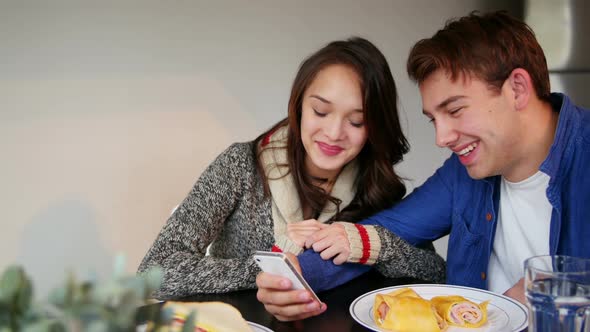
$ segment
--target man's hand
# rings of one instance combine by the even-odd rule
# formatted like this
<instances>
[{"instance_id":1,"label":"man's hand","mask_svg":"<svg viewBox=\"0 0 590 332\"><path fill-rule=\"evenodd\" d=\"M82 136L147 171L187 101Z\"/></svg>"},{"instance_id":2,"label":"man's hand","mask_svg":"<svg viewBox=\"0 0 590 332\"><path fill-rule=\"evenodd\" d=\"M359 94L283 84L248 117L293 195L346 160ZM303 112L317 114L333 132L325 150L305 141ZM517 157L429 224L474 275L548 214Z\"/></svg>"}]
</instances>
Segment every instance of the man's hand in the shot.
<instances>
[{"instance_id":1,"label":"man's hand","mask_svg":"<svg viewBox=\"0 0 590 332\"><path fill-rule=\"evenodd\" d=\"M524 278L521 278L514 286L506 291L503 295L513 298L526 305L525 293L524 288Z\"/></svg>"},{"instance_id":2,"label":"man's hand","mask_svg":"<svg viewBox=\"0 0 590 332\"><path fill-rule=\"evenodd\" d=\"M309 219L302 221L296 222L292 222L287 224L287 233L288 238L299 246L303 248L305 244L306 239L313 234L326 227L329 226L314 219Z\"/></svg>"},{"instance_id":3,"label":"man's hand","mask_svg":"<svg viewBox=\"0 0 590 332\"><path fill-rule=\"evenodd\" d=\"M333 258L334 264L339 265L345 263L350 256L351 252L350 244L344 226L339 223L333 223L316 232L305 241L305 248L313 248L314 251L319 252L322 259L327 260Z\"/></svg>"},{"instance_id":4,"label":"man's hand","mask_svg":"<svg viewBox=\"0 0 590 332\"><path fill-rule=\"evenodd\" d=\"M264 304L266 310L281 321L286 321L299 320L318 315L324 312L327 307L324 303L320 303L312 299L311 294L305 290L291 290L291 281L287 278L263 272L257 276L256 281L258 288L257 295L257 299ZM291 254L287 254L290 260L299 272L301 271L297 258Z\"/></svg>"}]
</instances>

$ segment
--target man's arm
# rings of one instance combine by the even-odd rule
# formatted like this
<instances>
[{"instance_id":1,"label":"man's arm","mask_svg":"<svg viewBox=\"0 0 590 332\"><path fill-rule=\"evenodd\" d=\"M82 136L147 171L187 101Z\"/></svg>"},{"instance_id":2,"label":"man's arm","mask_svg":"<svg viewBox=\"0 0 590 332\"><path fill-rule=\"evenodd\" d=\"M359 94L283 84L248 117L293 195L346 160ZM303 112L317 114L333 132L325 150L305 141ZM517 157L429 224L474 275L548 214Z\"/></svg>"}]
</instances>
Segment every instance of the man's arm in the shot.
<instances>
[{"instance_id":1,"label":"man's arm","mask_svg":"<svg viewBox=\"0 0 590 332\"><path fill-rule=\"evenodd\" d=\"M449 233L451 225L452 201L452 187L448 184L454 170L451 159L449 159L423 185L416 189L399 203L360 222L364 225L377 225L383 227L411 245L422 245L445 235ZM356 264L348 264L336 265L330 260L324 261L318 253L308 250L298 256L303 275L314 290L319 291L330 289L347 282L368 271L370 267L366 265ZM381 265L394 265L398 263L399 257L399 248L391 248L384 246L380 251L376 264ZM398 242L382 240L381 243L396 243Z\"/></svg>"},{"instance_id":2,"label":"man's arm","mask_svg":"<svg viewBox=\"0 0 590 332\"><path fill-rule=\"evenodd\" d=\"M367 224L378 224L396 232L400 232L401 237L413 245L438 238L446 234L450 229L452 205L452 190L445 182L445 178L449 178L445 171L448 167L452 173L452 164L449 168L449 159L423 186L416 190L399 204L390 208L363 222ZM258 300L263 303L268 311L280 320L292 320L301 319L317 315L326 310L326 306L312 300L309 292L303 290L291 291L288 279L264 273L260 273L257 278L258 294ZM304 277L316 291L331 288L346 282L360 275L370 269L368 265L354 264L333 265L332 261L324 261L318 254L308 250L298 256ZM396 220L406 215L411 218ZM415 221L419 222L415 225L410 224Z\"/></svg>"},{"instance_id":3,"label":"man's arm","mask_svg":"<svg viewBox=\"0 0 590 332\"><path fill-rule=\"evenodd\" d=\"M369 271L372 266L359 264L349 263L341 265L336 265L330 260L323 260L319 253L314 252L313 249L308 249L297 257L300 265L303 276L310 286L317 292L333 288L345 283Z\"/></svg>"}]
</instances>

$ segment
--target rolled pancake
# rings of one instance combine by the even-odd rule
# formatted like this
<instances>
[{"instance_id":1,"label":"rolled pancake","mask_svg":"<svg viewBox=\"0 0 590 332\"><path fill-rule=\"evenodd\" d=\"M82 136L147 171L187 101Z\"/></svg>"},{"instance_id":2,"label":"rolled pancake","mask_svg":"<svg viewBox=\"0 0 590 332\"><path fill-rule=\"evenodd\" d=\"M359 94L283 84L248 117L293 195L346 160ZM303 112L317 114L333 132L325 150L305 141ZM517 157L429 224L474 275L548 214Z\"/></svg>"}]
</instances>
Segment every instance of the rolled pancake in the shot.
<instances>
[{"instance_id":1,"label":"rolled pancake","mask_svg":"<svg viewBox=\"0 0 590 332\"><path fill-rule=\"evenodd\" d=\"M171 308L173 311L173 322L170 331L181 331L185 321L192 311L196 311L196 322L195 331L218 332L232 332L251 331L251 329L238 310L234 307L226 303L220 302L166 302L163 309Z\"/></svg>"},{"instance_id":2,"label":"rolled pancake","mask_svg":"<svg viewBox=\"0 0 590 332\"><path fill-rule=\"evenodd\" d=\"M443 317L447 321L449 325L471 328L479 327L487 322L487 306L489 301L482 302L481 304L477 304L460 296L438 296L431 299L431 301L439 315Z\"/></svg>"},{"instance_id":3,"label":"rolled pancake","mask_svg":"<svg viewBox=\"0 0 590 332\"><path fill-rule=\"evenodd\" d=\"M410 297L421 298L413 289L406 287L407 288L402 288L389 293L385 294L386 295L394 297Z\"/></svg>"},{"instance_id":4,"label":"rolled pancake","mask_svg":"<svg viewBox=\"0 0 590 332\"><path fill-rule=\"evenodd\" d=\"M418 296L414 293L417 297L410 293L407 293L411 296L392 296L388 294L376 294L373 310L373 316L377 325L381 328L397 332L436 332L445 331L447 326L444 320L438 314L430 302Z\"/></svg>"}]
</instances>

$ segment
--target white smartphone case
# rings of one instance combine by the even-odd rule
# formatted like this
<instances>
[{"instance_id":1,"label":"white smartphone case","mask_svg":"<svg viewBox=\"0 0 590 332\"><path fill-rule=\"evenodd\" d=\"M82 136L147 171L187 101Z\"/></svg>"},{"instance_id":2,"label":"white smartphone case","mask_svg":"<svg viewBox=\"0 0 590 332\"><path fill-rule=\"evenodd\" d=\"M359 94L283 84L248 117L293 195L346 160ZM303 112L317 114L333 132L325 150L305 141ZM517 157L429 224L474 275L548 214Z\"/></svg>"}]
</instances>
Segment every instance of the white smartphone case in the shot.
<instances>
[{"instance_id":1,"label":"white smartphone case","mask_svg":"<svg viewBox=\"0 0 590 332\"><path fill-rule=\"evenodd\" d=\"M320 300L307 283L303 277L295 268L283 253L275 252L257 251L254 255L254 259L258 266L265 272L285 277L292 281L292 289L307 289L318 302Z\"/></svg>"}]
</instances>

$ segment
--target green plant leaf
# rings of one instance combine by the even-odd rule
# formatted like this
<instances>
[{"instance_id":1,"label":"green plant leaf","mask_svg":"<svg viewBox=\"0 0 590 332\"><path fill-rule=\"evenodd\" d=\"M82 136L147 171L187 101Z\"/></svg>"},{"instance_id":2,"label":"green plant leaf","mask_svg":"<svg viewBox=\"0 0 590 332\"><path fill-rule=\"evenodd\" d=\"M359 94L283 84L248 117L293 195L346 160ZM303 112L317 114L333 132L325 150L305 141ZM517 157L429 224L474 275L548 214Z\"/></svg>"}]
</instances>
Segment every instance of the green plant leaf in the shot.
<instances>
[{"instance_id":1,"label":"green plant leaf","mask_svg":"<svg viewBox=\"0 0 590 332\"><path fill-rule=\"evenodd\" d=\"M103 321L93 321L86 327L85 331L90 332L110 332L108 323Z\"/></svg>"},{"instance_id":2,"label":"green plant leaf","mask_svg":"<svg viewBox=\"0 0 590 332\"><path fill-rule=\"evenodd\" d=\"M196 320L197 314L195 310L194 310L188 315L187 319L186 319L182 329L182 332L193 332L195 329Z\"/></svg>"},{"instance_id":3,"label":"green plant leaf","mask_svg":"<svg viewBox=\"0 0 590 332\"><path fill-rule=\"evenodd\" d=\"M66 291L65 287L61 286L63 287L58 287L51 290L48 297L48 301L52 304L58 307L62 307L65 305L66 299Z\"/></svg>"},{"instance_id":4,"label":"green plant leaf","mask_svg":"<svg viewBox=\"0 0 590 332\"><path fill-rule=\"evenodd\" d=\"M15 303L16 307L19 312L24 313L27 311L31 304L33 296L33 286L31 280L27 277L23 271L22 275L20 291L18 292L17 297Z\"/></svg>"},{"instance_id":5,"label":"green plant leaf","mask_svg":"<svg viewBox=\"0 0 590 332\"><path fill-rule=\"evenodd\" d=\"M153 267L141 275L145 283L147 290L147 296L150 296L153 291L159 289L161 285L163 278L164 273L162 267Z\"/></svg>"},{"instance_id":6,"label":"green plant leaf","mask_svg":"<svg viewBox=\"0 0 590 332\"><path fill-rule=\"evenodd\" d=\"M61 286L52 290L48 299L43 305L33 302L33 284L20 266L11 266L0 276L0 332L64 332L73 329L94 332L120 332L135 331L135 319L138 310L138 306L143 305L145 300L160 284L162 276L161 269L154 269L143 275L126 277L120 274L103 283L99 283L94 280L81 282L76 279L74 274L70 272ZM154 321L161 322L161 317L158 312L153 312Z\"/></svg>"},{"instance_id":7,"label":"green plant leaf","mask_svg":"<svg viewBox=\"0 0 590 332\"><path fill-rule=\"evenodd\" d=\"M65 285L65 290L64 307L69 307L73 305L74 303L74 299L76 295L77 281L73 273L72 271L68 272L68 276Z\"/></svg>"},{"instance_id":8,"label":"green plant leaf","mask_svg":"<svg viewBox=\"0 0 590 332\"><path fill-rule=\"evenodd\" d=\"M0 288L2 295L3 299L8 299L11 303L21 288L22 281L24 278L24 271L21 266L12 265L7 268L2 275L0 279Z\"/></svg>"},{"instance_id":9,"label":"green plant leaf","mask_svg":"<svg viewBox=\"0 0 590 332\"><path fill-rule=\"evenodd\" d=\"M58 321L54 319L45 319L35 323L29 324L23 327L22 332L67 332L66 328Z\"/></svg>"},{"instance_id":10,"label":"green plant leaf","mask_svg":"<svg viewBox=\"0 0 590 332\"><path fill-rule=\"evenodd\" d=\"M161 319L160 322L164 324L169 324L173 321L174 317L174 309L170 307L168 307L161 309L161 311L160 315Z\"/></svg>"}]
</instances>

